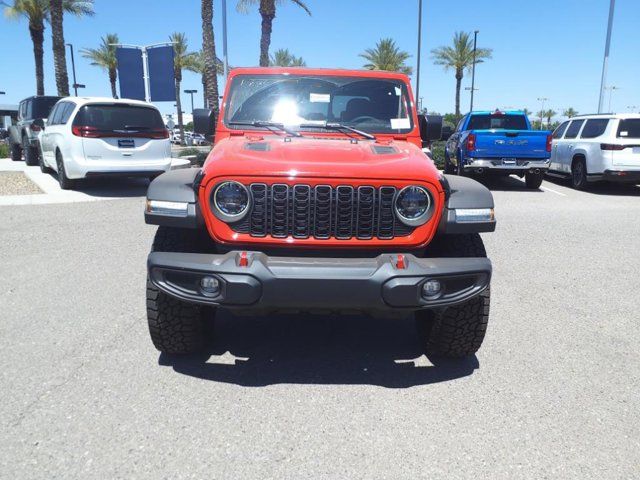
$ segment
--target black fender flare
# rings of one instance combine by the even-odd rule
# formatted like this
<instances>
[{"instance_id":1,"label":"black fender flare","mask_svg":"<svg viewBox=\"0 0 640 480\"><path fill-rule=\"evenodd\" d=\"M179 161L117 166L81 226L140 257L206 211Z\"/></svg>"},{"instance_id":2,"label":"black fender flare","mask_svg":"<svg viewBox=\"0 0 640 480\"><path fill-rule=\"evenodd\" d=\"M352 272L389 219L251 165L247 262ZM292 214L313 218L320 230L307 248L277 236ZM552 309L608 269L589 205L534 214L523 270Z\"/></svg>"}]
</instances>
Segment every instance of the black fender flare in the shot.
<instances>
[{"instance_id":1,"label":"black fender flare","mask_svg":"<svg viewBox=\"0 0 640 480\"><path fill-rule=\"evenodd\" d=\"M496 222L494 217L486 221L472 222L457 222L455 210L457 209L494 209L494 201L491 191L486 187L480 183L470 178L454 175L443 175L441 182L445 191L446 204L438 227L438 233L449 234L459 234L470 233L491 232L495 231L496 226Z\"/></svg>"},{"instance_id":2,"label":"black fender flare","mask_svg":"<svg viewBox=\"0 0 640 480\"><path fill-rule=\"evenodd\" d=\"M198 188L203 175L202 169L197 168L189 168L168 171L160 175L152 181L147 190L147 199L145 211L145 222L149 224L183 228L200 228L205 224L198 203ZM176 215L153 207L155 202L169 202L186 205L186 214Z\"/></svg>"}]
</instances>

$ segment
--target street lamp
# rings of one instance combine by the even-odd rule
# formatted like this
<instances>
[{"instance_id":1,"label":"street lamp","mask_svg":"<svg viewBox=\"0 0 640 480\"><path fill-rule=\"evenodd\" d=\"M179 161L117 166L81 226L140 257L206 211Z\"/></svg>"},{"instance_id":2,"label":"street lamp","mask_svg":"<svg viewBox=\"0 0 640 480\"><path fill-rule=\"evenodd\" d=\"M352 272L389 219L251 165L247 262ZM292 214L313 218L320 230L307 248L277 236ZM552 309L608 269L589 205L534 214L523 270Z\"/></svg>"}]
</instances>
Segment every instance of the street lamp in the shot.
<instances>
[{"instance_id":1,"label":"street lamp","mask_svg":"<svg viewBox=\"0 0 640 480\"><path fill-rule=\"evenodd\" d=\"M71 61L72 65L73 83L72 87L74 88L75 96L78 96L78 88L85 88L85 84L78 84L76 78L76 73L74 57L74 49L72 44L70 43L65 44L70 48Z\"/></svg>"},{"instance_id":2,"label":"street lamp","mask_svg":"<svg viewBox=\"0 0 640 480\"><path fill-rule=\"evenodd\" d=\"M615 0L610 0L610 6L608 19L608 23L603 64L600 90L598 108L598 113L602 113L602 108L604 100L604 93L605 89L609 55L613 20L615 4Z\"/></svg>"},{"instance_id":3,"label":"street lamp","mask_svg":"<svg viewBox=\"0 0 640 480\"><path fill-rule=\"evenodd\" d=\"M472 76L471 94L470 107L470 111L473 111L473 106L475 86L475 69L476 63L477 41L477 36L480 30L474 30L474 42L473 53Z\"/></svg>"},{"instance_id":4,"label":"street lamp","mask_svg":"<svg viewBox=\"0 0 640 480\"><path fill-rule=\"evenodd\" d=\"M422 15L422 0L419 0L418 7L418 35L417 58L416 79L416 83L415 94L416 98L420 101L419 90L420 85L421 51L421 37Z\"/></svg>"},{"instance_id":5,"label":"street lamp","mask_svg":"<svg viewBox=\"0 0 640 480\"><path fill-rule=\"evenodd\" d=\"M615 86L608 86L610 87L605 87L605 90L609 90L608 110L608 113L611 113L611 103L613 91L621 89L619 87ZM597 112L600 113L602 112Z\"/></svg>"},{"instance_id":6,"label":"street lamp","mask_svg":"<svg viewBox=\"0 0 640 480\"><path fill-rule=\"evenodd\" d=\"M542 130L543 121L544 109L544 103L550 99L546 97L538 97L537 100L541 102L540 119L540 130Z\"/></svg>"},{"instance_id":7,"label":"street lamp","mask_svg":"<svg viewBox=\"0 0 640 480\"><path fill-rule=\"evenodd\" d=\"M191 98L191 102L192 112L193 114L194 108L193 94L198 93L198 90L192 89L187 89L183 92L189 94Z\"/></svg>"}]
</instances>

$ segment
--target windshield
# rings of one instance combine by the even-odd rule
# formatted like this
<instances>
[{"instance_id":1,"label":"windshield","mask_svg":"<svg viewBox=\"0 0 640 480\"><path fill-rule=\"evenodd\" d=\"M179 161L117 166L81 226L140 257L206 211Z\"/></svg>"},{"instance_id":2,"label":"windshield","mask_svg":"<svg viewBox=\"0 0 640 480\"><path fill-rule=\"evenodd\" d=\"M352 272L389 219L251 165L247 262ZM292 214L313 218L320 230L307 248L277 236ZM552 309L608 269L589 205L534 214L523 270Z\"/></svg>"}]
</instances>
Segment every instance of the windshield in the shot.
<instances>
[{"instance_id":1,"label":"windshield","mask_svg":"<svg viewBox=\"0 0 640 480\"><path fill-rule=\"evenodd\" d=\"M156 109L142 106L137 106L117 104L93 104L84 106L80 109L74 121L74 125L92 126L102 130L157 130L164 129L164 123L160 114Z\"/></svg>"},{"instance_id":2,"label":"windshield","mask_svg":"<svg viewBox=\"0 0 640 480\"><path fill-rule=\"evenodd\" d=\"M518 130L527 130L527 123L524 115L499 115L481 114L471 115L468 128L470 130L484 130L495 129Z\"/></svg>"},{"instance_id":3,"label":"windshield","mask_svg":"<svg viewBox=\"0 0 640 480\"><path fill-rule=\"evenodd\" d=\"M367 132L382 133L409 133L413 127L408 92L404 82L397 80L354 77L283 75L238 75L233 80L228 97L225 114L225 124L231 128L247 128L232 123L275 122L302 130L322 129L325 123L338 123Z\"/></svg>"}]
</instances>

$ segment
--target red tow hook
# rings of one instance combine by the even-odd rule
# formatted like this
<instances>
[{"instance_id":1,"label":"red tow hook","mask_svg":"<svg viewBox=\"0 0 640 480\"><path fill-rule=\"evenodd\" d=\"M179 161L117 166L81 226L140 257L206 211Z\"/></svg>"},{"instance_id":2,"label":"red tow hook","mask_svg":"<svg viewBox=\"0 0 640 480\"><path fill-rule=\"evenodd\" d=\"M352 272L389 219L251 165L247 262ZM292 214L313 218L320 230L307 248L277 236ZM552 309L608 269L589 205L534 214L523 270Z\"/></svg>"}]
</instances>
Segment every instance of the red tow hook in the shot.
<instances>
[{"instance_id":1,"label":"red tow hook","mask_svg":"<svg viewBox=\"0 0 640 480\"><path fill-rule=\"evenodd\" d=\"M395 266L397 269L406 269L407 267L407 263L404 255L402 254L398 254L397 257L396 261Z\"/></svg>"},{"instance_id":2,"label":"red tow hook","mask_svg":"<svg viewBox=\"0 0 640 480\"><path fill-rule=\"evenodd\" d=\"M239 255L238 258L238 262L237 262L239 267L247 267L249 262L248 261L248 255L246 251L242 251Z\"/></svg>"}]
</instances>

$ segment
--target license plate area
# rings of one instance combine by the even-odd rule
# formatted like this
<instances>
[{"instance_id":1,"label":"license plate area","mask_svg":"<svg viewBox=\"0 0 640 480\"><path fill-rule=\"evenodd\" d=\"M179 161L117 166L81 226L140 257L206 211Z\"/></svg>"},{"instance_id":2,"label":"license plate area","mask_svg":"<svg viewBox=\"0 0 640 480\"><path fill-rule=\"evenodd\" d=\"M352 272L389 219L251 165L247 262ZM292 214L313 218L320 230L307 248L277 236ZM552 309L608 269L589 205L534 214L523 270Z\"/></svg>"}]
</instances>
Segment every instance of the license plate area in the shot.
<instances>
[{"instance_id":1,"label":"license plate area","mask_svg":"<svg viewBox=\"0 0 640 480\"><path fill-rule=\"evenodd\" d=\"M118 139L118 147L121 148L135 148L135 141L132 139Z\"/></svg>"}]
</instances>

